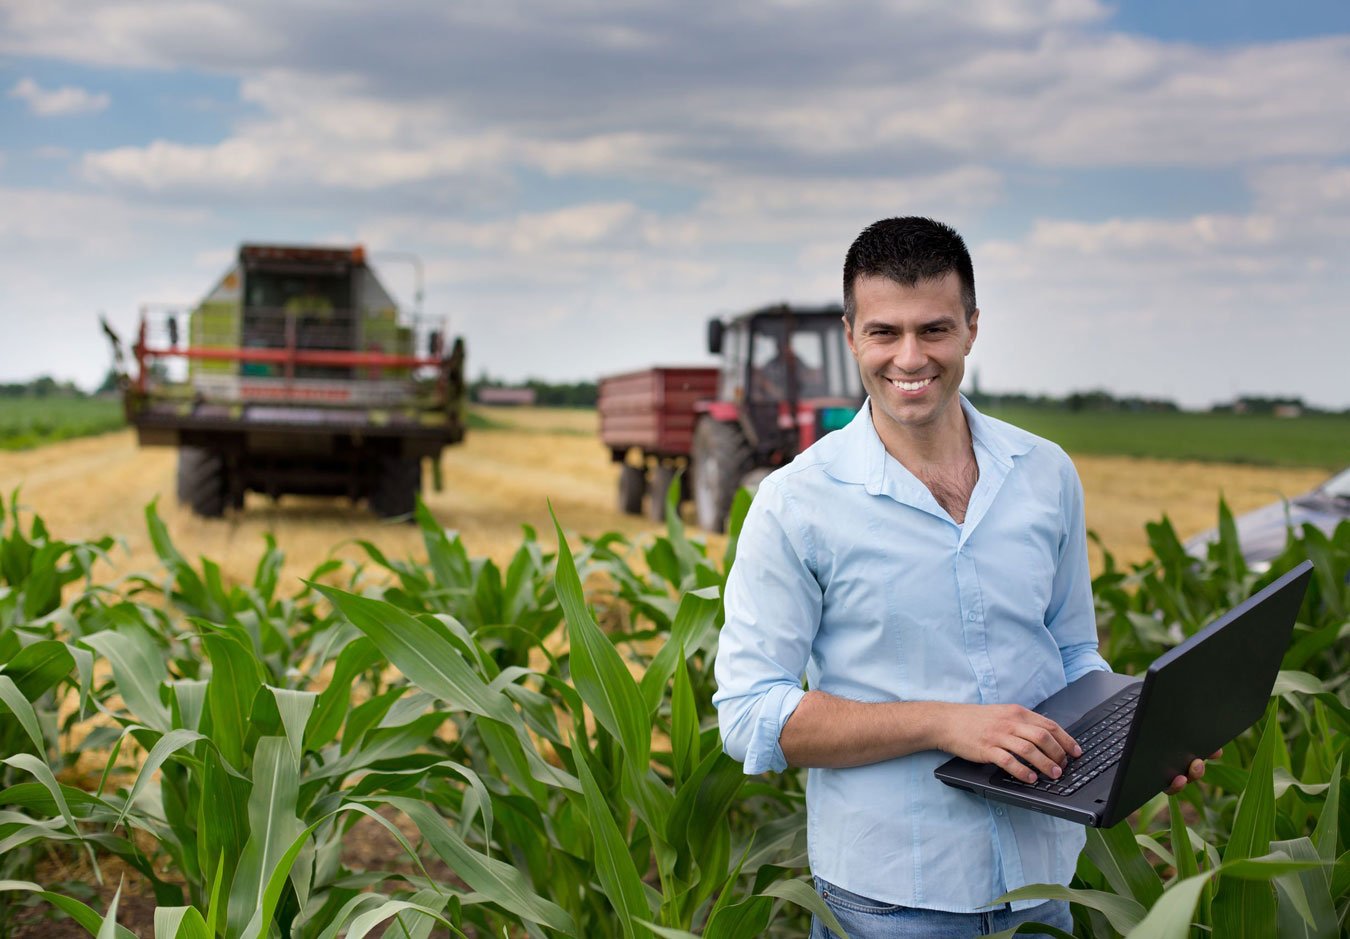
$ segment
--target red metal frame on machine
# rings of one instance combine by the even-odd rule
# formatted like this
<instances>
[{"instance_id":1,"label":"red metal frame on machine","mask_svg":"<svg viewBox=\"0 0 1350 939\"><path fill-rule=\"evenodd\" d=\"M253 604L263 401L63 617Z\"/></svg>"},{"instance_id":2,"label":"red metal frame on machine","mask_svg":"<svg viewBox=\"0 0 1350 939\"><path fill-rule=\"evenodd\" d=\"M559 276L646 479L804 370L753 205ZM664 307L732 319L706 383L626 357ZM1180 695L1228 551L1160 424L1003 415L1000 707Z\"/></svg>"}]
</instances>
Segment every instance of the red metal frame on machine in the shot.
<instances>
[{"instance_id":1,"label":"red metal frame on machine","mask_svg":"<svg viewBox=\"0 0 1350 939\"><path fill-rule=\"evenodd\" d=\"M278 349L229 347L157 348L149 346L146 341L147 326L143 318L133 350L137 365L135 387L138 392L146 392L147 361L162 358L182 358L191 360L253 362L284 365L286 381L294 380L295 366L363 367L373 369L414 368L440 368L444 363L443 358L411 355L399 355L380 352L357 352L338 350L318 350L298 349L293 344L293 336L288 337L288 347Z\"/></svg>"}]
</instances>

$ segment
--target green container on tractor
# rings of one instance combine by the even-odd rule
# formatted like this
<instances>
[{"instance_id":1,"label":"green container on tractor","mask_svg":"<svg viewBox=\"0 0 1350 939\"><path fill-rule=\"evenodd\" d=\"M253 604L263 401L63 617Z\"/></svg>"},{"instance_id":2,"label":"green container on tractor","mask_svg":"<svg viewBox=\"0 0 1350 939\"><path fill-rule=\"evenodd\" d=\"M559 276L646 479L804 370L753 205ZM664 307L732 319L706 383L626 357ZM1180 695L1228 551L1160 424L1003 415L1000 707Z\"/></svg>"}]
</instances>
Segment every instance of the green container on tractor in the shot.
<instances>
[{"instance_id":1,"label":"green container on tractor","mask_svg":"<svg viewBox=\"0 0 1350 939\"><path fill-rule=\"evenodd\" d=\"M442 449L464 439L464 343L447 341L444 322L402 312L367 262L364 248L244 244L235 263L199 303L187 311L170 307L144 307L133 351L134 369L124 380L126 413L142 445L178 447L178 500L200 516L216 517L243 506L246 493L344 496L383 517L410 516L422 484L423 461L431 461L435 479Z\"/></svg>"}]
</instances>

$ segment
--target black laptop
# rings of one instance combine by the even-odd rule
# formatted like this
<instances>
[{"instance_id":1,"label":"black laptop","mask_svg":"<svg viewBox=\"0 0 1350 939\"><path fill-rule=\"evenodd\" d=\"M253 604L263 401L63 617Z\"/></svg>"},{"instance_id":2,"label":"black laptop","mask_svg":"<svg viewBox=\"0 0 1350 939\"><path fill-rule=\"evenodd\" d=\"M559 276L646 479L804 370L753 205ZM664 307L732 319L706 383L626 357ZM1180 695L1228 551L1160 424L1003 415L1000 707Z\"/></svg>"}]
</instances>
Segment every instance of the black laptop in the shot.
<instances>
[{"instance_id":1,"label":"black laptop","mask_svg":"<svg viewBox=\"0 0 1350 939\"><path fill-rule=\"evenodd\" d=\"M1153 661L1143 679L1094 670L1036 706L1035 710L1060 724L1084 749L1057 780L1038 773L1037 784L1024 783L992 764L976 764L956 757L933 771L939 780L957 788L1094 827L1112 827L1165 788L1197 758L1210 755L1258 721L1264 713L1312 571L1307 560L1211 624Z\"/></svg>"}]
</instances>

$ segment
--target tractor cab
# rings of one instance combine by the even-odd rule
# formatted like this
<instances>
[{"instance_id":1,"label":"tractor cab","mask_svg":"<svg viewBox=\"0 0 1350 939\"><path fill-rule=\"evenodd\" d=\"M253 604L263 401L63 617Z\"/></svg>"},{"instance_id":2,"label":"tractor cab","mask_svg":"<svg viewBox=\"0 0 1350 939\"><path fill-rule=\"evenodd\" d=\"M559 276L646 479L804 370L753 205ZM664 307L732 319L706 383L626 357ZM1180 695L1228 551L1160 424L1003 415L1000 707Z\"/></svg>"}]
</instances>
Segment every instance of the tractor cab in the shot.
<instances>
[{"instance_id":1,"label":"tractor cab","mask_svg":"<svg viewBox=\"0 0 1350 939\"><path fill-rule=\"evenodd\" d=\"M777 305L745 313L729 321L711 320L708 329L708 352L720 357L717 399L700 403L692 453L694 494L700 525L720 532L737 486L755 486L763 475L788 461L825 434L844 425L854 416L864 397L856 365L845 340L841 307L801 308Z\"/></svg>"}]
</instances>

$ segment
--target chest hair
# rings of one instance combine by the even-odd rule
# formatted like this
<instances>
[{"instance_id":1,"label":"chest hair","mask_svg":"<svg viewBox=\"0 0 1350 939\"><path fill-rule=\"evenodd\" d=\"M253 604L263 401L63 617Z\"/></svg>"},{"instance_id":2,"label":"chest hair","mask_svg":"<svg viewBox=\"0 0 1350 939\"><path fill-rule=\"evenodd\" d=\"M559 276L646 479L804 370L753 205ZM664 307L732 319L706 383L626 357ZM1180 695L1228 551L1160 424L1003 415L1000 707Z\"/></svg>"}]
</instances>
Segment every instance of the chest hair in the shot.
<instances>
[{"instance_id":1,"label":"chest hair","mask_svg":"<svg viewBox=\"0 0 1350 939\"><path fill-rule=\"evenodd\" d=\"M958 465L942 464L923 464L915 474L939 503L958 524L963 523L970 498L979 476L978 463L972 458Z\"/></svg>"}]
</instances>

